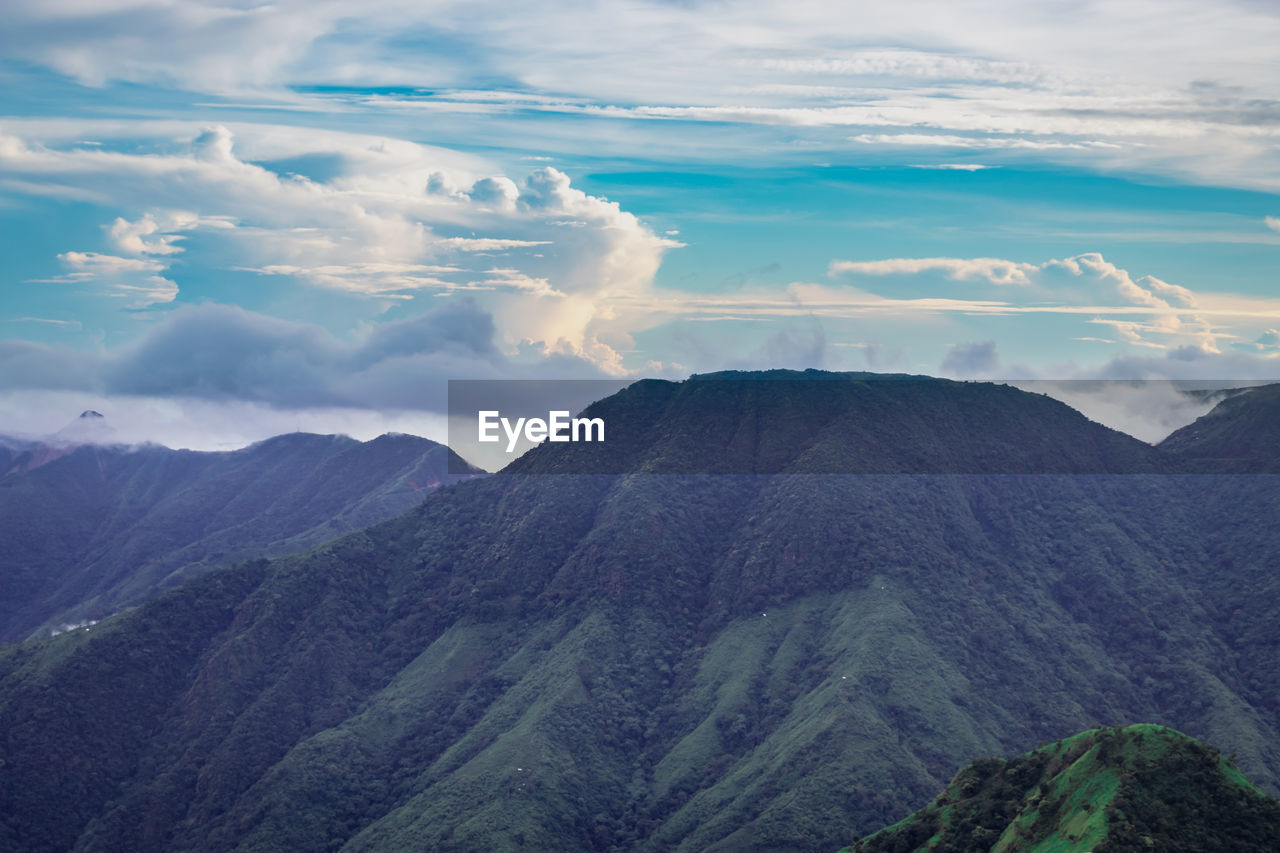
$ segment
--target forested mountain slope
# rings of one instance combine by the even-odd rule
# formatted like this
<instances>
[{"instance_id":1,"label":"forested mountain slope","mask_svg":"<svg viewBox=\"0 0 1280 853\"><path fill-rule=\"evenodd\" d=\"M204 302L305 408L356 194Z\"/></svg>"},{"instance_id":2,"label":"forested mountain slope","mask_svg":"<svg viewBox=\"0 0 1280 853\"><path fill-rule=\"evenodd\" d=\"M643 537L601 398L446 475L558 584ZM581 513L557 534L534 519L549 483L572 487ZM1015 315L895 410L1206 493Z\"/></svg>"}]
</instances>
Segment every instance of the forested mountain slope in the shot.
<instances>
[{"instance_id":1,"label":"forested mountain slope","mask_svg":"<svg viewBox=\"0 0 1280 853\"><path fill-rule=\"evenodd\" d=\"M1136 725L1125 728L1090 730L1008 761L988 757L971 763L930 805L900 822L847 848L843 853L986 853L1026 853L1052 850L1061 853L1126 853L1148 849L1169 853L1271 853L1280 847L1280 802L1259 792L1231 763L1211 747L1163 726Z\"/></svg>"},{"instance_id":2,"label":"forested mountain slope","mask_svg":"<svg viewBox=\"0 0 1280 853\"><path fill-rule=\"evenodd\" d=\"M1096 724L1168 724L1237 754L1242 771L1274 791L1280 768L1280 597L1269 574L1280 552L1280 487L1272 476L1165 474L1165 453L1092 423L1055 401L1000 386L924 380L898 399L866 377L830 376L816 382L734 375L636 385L597 405L617 426L601 456L602 447L544 444L501 475L443 487L408 514L302 555L210 573L146 605L82 631L6 649L0 657L0 844L30 850L746 850L833 850L922 806L974 755L1014 754ZM752 472L568 474L591 464L602 470L711 470ZM825 474L873 464L882 474Z\"/></svg>"},{"instance_id":3,"label":"forested mountain slope","mask_svg":"<svg viewBox=\"0 0 1280 853\"><path fill-rule=\"evenodd\" d=\"M1280 473L1280 457L1276 454L1280 445L1280 385L1267 385L1234 394L1216 405L1212 411L1173 433L1160 444L1160 448L1175 457L1187 467L1195 470Z\"/></svg>"},{"instance_id":4,"label":"forested mountain slope","mask_svg":"<svg viewBox=\"0 0 1280 853\"><path fill-rule=\"evenodd\" d=\"M0 519L0 640L18 640L39 629L96 619L144 600L204 570L256 556L289 553L403 513L440 484L460 479L448 473L448 449L432 441L408 435L386 435L365 443L344 436L287 434L231 452L178 451L155 445L137 446L67 443L65 435L50 443L10 441L0 453ZM95 426L100 418L79 421Z\"/></svg>"}]
</instances>

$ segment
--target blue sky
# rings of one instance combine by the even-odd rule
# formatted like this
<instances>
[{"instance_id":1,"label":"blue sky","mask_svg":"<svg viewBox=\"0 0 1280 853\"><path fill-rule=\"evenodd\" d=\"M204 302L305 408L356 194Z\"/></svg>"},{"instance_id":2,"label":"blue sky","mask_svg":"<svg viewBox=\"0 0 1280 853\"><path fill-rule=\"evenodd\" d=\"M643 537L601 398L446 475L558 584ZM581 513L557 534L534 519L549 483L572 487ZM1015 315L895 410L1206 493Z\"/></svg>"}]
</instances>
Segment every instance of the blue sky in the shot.
<instances>
[{"instance_id":1,"label":"blue sky","mask_svg":"<svg viewBox=\"0 0 1280 853\"><path fill-rule=\"evenodd\" d=\"M1280 371L1280 66L1280 10L1265 2L926 2L832 6L818 3L568 3L540 9L512 3L19 1L7 4L0 81L0 432L48 432L89 406L107 411L126 438L225 447L293 428L371 435L392 428L438 436L447 378L680 376L729 367L820 367L1004 378L1136 377L1275 379Z\"/></svg>"}]
</instances>

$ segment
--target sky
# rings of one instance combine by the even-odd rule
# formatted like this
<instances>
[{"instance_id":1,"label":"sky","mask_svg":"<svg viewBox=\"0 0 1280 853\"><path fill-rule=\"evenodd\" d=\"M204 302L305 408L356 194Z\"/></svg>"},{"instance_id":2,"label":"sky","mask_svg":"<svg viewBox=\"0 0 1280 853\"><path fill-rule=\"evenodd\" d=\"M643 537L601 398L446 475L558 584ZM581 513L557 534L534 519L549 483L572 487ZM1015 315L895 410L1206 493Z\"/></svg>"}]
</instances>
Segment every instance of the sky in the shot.
<instances>
[{"instance_id":1,"label":"sky","mask_svg":"<svg viewBox=\"0 0 1280 853\"><path fill-rule=\"evenodd\" d=\"M1280 378L1280 10L1271 2L905 2L573 2L546 4L361 1L7 0L0 56L0 434L51 433L88 407L106 414L122 438L201 448L231 447L294 428L369 437L390 430L442 437L447 379L676 377L728 368L820 368L1004 379L1157 378L1243 381ZM1151 441L1173 424L1166 412L1142 425L1110 420Z\"/></svg>"}]
</instances>

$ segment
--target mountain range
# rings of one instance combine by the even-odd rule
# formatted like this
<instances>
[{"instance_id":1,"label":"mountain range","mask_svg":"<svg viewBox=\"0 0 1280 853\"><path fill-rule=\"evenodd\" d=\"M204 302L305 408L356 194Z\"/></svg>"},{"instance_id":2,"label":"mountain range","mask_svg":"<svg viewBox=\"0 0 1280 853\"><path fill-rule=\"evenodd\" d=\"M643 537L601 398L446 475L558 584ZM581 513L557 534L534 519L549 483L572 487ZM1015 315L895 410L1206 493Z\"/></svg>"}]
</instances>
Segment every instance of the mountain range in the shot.
<instances>
[{"instance_id":1,"label":"mountain range","mask_svg":"<svg viewBox=\"0 0 1280 853\"><path fill-rule=\"evenodd\" d=\"M973 755L1014 755L1095 725L1169 725L1234 753L1239 769L1271 792L1280 778L1280 594L1271 568L1280 552L1276 477L1242 475L1231 423L1256 423L1272 391L1249 392L1155 448L1089 421L1060 402L1004 386L923 379L891 386L861 374L727 374L634 385L588 409L612 424L607 445L541 445L497 475L442 486L406 514L299 554L211 571L105 622L0 650L0 847L30 850L833 850L926 804ZM1258 439L1259 469L1270 471L1280 446Z\"/></svg>"},{"instance_id":2,"label":"mountain range","mask_svg":"<svg viewBox=\"0 0 1280 853\"><path fill-rule=\"evenodd\" d=\"M286 434L232 452L199 452L152 445L128 446L110 443L111 430L99 413L87 412L51 438L42 441L0 440L0 579L0 642L17 640L38 632L94 620L143 601L204 571L252 557L291 553L405 512L439 485L465 478L467 473L450 474L449 449L417 436L385 435L366 443L337 435ZM455 458L453 471L470 470Z\"/></svg>"}]
</instances>

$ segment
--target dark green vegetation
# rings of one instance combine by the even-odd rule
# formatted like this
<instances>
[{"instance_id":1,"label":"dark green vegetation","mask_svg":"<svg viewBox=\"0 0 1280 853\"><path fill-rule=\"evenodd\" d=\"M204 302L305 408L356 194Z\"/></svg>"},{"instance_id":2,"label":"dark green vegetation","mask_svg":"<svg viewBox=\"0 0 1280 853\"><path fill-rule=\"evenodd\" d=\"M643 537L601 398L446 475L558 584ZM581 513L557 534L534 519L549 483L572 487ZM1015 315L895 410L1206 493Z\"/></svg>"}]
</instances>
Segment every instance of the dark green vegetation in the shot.
<instances>
[{"instance_id":1,"label":"dark green vegetation","mask_svg":"<svg viewBox=\"0 0 1280 853\"><path fill-rule=\"evenodd\" d=\"M1190 467L1194 470L1280 473L1280 462L1275 449L1280 446L1280 385L1269 385L1229 397L1221 402L1207 415L1173 433L1160 445L1164 451L1181 459L1198 460Z\"/></svg>"},{"instance_id":2,"label":"dark green vegetation","mask_svg":"<svg viewBox=\"0 0 1280 853\"><path fill-rule=\"evenodd\" d=\"M1124 728L1091 730L1008 761L984 758L963 769L941 795L916 814L847 848L843 853L1031 853L1125 853L1148 850L1170 853L1271 853L1280 848L1280 801L1262 794L1213 748L1170 729L1146 724Z\"/></svg>"},{"instance_id":3,"label":"dark green vegetation","mask_svg":"<svg viewBox=\"0 0 1280 853\"><path fill-rule=\"evenodd\" d=\"M1280 773L1280 534L1280 484L1275 477L1131 473L814 475L841 455L951 471L1055 459L1056 471L1092 471L1109 459L1125 470L1164 470L1166 454L1089 422L1060 404L1008 388L929 381L896 403L871 382L839 377L819 383L692 380L641 383L598 405L633 426L610 435L610 451L661 471L687 464L753 474L552 475L580 445L541 446L512 472L440 488L409 514L300 555L211 573L100 625L0 652L0 848L31 850L832 850L925 804L973 755L1015 754L1091 725L1147 721L1174 726L1238 754L1240 769L1273 791ZM790 394L791 407L769 406L774 394ZM840 410L840 423L804 413Z\"/></svg>"},{"instance_id":4,"label":"dark green vegetation","mask_svg":"<svg viewBox=\"0 0 1280 853\"><path fill-rule=\"evenodd\" d=\"M516 460L506 470L511 473L617 473L750 474L786 472L832 474L940 474L1151 473L1178 465L1182 458L1160 453L1131 437L1089 422L1082 414L1048 397L988 383L964 383L896 375L774 371L759 373L730 372L695 378L682 385L648 379L586 409L585 415L602 417L609 426L607 443L546 445Z\"/></svg>"},{"instance_id":5,"label":"dark green vegetation","mask_svg":"<svg viewBox=\"0 0 1280 853\"><path fill-rule=\"evenodd\" d=\"M0 641L14 641L37 631L98 618L140 602L203 571L256 556L287 554L405 512L441 483L460 479L448 473L448 449L414 436L388 435L363 443L343 436L283 435L238 451L213 453L171 450L160 446L65 446L10 442L0 452Z\"/></svg>"}]
</instances>

